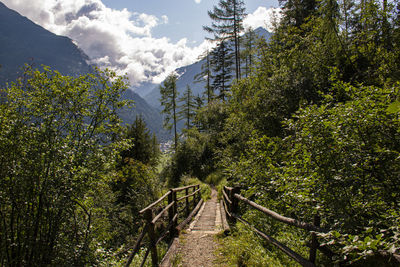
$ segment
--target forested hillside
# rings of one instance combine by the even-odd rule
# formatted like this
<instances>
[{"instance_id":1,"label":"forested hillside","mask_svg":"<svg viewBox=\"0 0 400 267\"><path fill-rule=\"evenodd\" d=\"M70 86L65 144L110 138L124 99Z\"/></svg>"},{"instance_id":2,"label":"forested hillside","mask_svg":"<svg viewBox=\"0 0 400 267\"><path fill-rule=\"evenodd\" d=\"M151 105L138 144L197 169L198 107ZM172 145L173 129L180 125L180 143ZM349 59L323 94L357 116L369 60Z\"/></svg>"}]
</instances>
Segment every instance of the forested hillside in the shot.
<instances>
[{"instance_id":1,"label":"forested hillside","mask_svg":"<svg viewBox=\"0 0 400 267\"><path fill-rule=\"evenodd\" d=\"M241 187L241 192L250 199L279 213L308 222L318 213L324 225L331 233L320 237L326 244L330 244L339 255L335 260L362 266L375 266L396 265L390 255L399 252L400 136L399 128L400 50L400 4L388 1L325 1L282 1L283 16L269 43L260 40L253 51L255 64L247 78L242 75L226 88L213 88L215 93L210 102L198 111L193 122L194 126L185 132L185 138L180 142L170 169L172 181L178 182L181 174L189 173L207 180L226 179L228 185ZM249 211L244 218L263 228L270 229L285 242L294 242L270 220L260 220L259 215ZM243 247L232 262L257 262L253 253ZM213 27L224 19L217 17L226 13L214 11L210 16L214 21ZM221 1L217 8L223 9L229 1ZM214 68L213 81L219 77ZM293 236L303 235L291 229ZM241 239L251 245L253 241Z\"/></svg>"}]
</instances>

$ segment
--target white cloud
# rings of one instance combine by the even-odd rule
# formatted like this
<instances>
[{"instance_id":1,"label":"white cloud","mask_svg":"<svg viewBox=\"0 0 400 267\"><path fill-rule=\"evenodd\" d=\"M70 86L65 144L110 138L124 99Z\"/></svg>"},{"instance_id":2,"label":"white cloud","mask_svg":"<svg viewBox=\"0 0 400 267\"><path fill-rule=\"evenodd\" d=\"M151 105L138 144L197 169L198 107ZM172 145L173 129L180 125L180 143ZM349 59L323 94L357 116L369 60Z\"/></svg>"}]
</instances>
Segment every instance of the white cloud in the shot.
<instances>
[{"instance_id":1,"label":"white cloud","mask_svg":"<svg viewBox=\"0 0 400 267\"><path fill-rule=\"evenodd\" d=\"M201 2L201 0L195 0L195 3L200 4Z\"/></svg>"},{"instance_id":2,"label":"white cloud","mask_svg":"<svg viewBox=\"0 0 400 267\"><path fill-rule=\"evenodd\" d=\"M174 44L167 38L155 38L151 36L152 29L159 25L168 23L168 17L164 15L159 18L153 15L128 11L127 9L117 10L106 7L101 0L29 0L2 0L8 7L17 11L47 29L57 34L67 36L74 40L78 45L93 61L101 67L108 67L115 70L120 74L127 74L132 86L136 86L143 82L150 82L159 83L170 73L177 68L195 62L201 53L210 47L211 43L205 42L194 48L187 46L187 39L182 39Z\"/></svg>"},{"instance_id":3,"label":"white cloud","mask_svg":"<svg viewBox=\"0 0 400 267\"><path fill-rule=\"evenodd\" d=\"M245 29L246 29L250 28L255 29L259 27L262 27L270 31L274 31L274 22L279 22L279 21L281 17L281 9L279 8L268 8L259 6L252 14L248 14L245 18L243 22Z\"/></svg>"}]
</instances>

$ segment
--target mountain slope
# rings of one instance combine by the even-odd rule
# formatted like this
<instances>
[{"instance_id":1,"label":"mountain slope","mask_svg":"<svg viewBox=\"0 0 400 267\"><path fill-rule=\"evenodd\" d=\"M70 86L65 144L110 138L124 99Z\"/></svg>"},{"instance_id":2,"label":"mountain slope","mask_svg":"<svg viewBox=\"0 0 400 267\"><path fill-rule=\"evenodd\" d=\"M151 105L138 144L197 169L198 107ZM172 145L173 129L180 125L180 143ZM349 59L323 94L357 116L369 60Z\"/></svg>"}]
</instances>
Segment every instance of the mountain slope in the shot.
<instances>
[{"instance_id":1,"label":"mountain slope","mask_svg":"<svg viewBox=\"0 0 400 267\"><path fill-rule=\"evenodd\" d=\"M89 64L89 57L74 44L72 40L66 37L56 35L29 20L18 13L8 8L0 1L0 86L5 86L6 83L14 81L21 75L23 66L27 63L39 68L42 64L57 70L64 75L70 75L75 76L91 72L92 68ZM149 129L156 134L162 140L168 139L169 135L162 127L162 118L158 111L149 105L137 94L128 89L121 98L133 100L136 106L132 109L125 109L119 113L124 123L132 123L137 115L142 115Z\"/></svg>"},{"instance_id":2,"label":"mountain slope","mask_svg":"<svg viewBox=\"0 0 400 267\"><path fill-rule=\"evenodd\" d=\"M134 108L130 109L124 108L119 114L124 123L132 124L136 117L141 115L146 123L147 127L151 132L155 134L160 142L165 142L171 139L171 134L163 128L163 119L158 110L151 106L141 97L136 93L131 90L126 90L122 96L122 99L134 100Z\"/></svg>"},{"instance_id":3,"label":"mountain slope","mask_svg":"<svg viewBox=\"0 0 400 267\"><path fill-rule=\"evenodd\" d=\"M67 37L55 35L16 12L8 8L0 1L0 63L2 66L0 70L0 85L6 82L15 80L21 73L21 69L25 63L34 64L32 65L39 68L42 64L48 65L66 75L76 75L89 72L91 68L88 63L89 58Z\"/></svg>"},{"instance_id":4,"label":"mountain slope","mask_svg":"<svg viewBox=\"0 0 400 267\"><path fill-rule=\"evenodd\" d=\"M205 60L203 59L199 61L187 66L176 69L176 73L177 73L179 77L176 84L179 94L182 94L188 84L192 90L194 95L198 95L202 96L205 89L205 83L194 83L194 76L201 72L201 67ZM158 109L161 109L159 100L160 98L159 85L156 85L148 94L143 97L149 104ZM268 41L272 34L263 28L259 27L253 31L257 34L256 35L267 40Z\"/></svg>"}]
</instances>

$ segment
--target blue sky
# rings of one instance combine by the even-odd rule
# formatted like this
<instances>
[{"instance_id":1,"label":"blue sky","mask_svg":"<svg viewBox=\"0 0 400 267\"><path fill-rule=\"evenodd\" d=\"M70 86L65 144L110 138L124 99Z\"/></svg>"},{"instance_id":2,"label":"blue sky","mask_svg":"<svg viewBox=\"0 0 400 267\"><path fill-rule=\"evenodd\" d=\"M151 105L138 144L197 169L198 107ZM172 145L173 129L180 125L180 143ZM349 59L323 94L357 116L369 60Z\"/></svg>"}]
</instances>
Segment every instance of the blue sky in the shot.
<instances>
[{"instance_id":1,"label":"blue sky","mask_svg":"<svg viewBox=\"0 0 400 267\"><path fill-rule=\"evenodd\" d=\"M211 43L204 40L206 34L201 27L212 23L206 12L218 4L218 0L0 0L8 7L15 10L53 33L69 37L80 48L87 54L93 63L102 68L111 68L121 75L127 75L133 90L139 87L144 83L161 83L165 77L177 68L191 64L198 60L199 56L212 47ZM245 27L255 28L262 26L267 28L271 21L278 16L279 12L277 0L245 0L248 15L244 20Z\"/></svg>"},{"instance_id":2,"label":"blue sky","mask_svg":"<svg viewBox=\"0 0 400 267\"><path fill-rule=\"evenodd\" d=\"M103 0L103 3L111 8L120 9L126 8L131 11L142 13L151 14L159 17L166 15L170 22L167 24L160 25L153 30L153 36L159 38L165 36L169 37L171 41L176 42L183 38L188 38L189 42L189 45L193 46L202 42L205 36L205 32L202 30L202 26L210 24L210 20L206 11L213 9L213 6L217 5L218 1L214 0L201 0L200 3L196 3L195 0ZM247 14L248 13L252 13L261 6L267 8L274 7L278 7L278 0L245 0Z\"/></svg>"}]
</instances>

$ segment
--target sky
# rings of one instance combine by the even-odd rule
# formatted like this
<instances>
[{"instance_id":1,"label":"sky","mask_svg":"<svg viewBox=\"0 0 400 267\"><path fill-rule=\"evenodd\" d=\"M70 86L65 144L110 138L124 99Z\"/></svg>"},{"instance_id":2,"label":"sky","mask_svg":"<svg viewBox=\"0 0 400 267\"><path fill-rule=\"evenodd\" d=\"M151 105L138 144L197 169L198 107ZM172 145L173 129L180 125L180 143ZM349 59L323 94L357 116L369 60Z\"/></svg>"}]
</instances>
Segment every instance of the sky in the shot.
<instances>
[{"instance_id":1,"label":"sky","mask_svg":"<svg viewBox=\"0 0 400 267\"><path fill-rule=\"evenodd\" d=\"M7 6L52 32L59 35L68 36L91 58L92 62L103 68L107 67L115 70L119 75L127 75L133 90L144 83L161 83L165 77L177 68L194 63L202 53L213 45L204 39L208 35L203 31L202 26L212 24L207 12L220 2L216 0L0 0ZM279 17L278 0L245 0L247 16L244 21L245 27L256 28L260 26L272 30L271 21Z\"/></svg>"}]
</instances>

